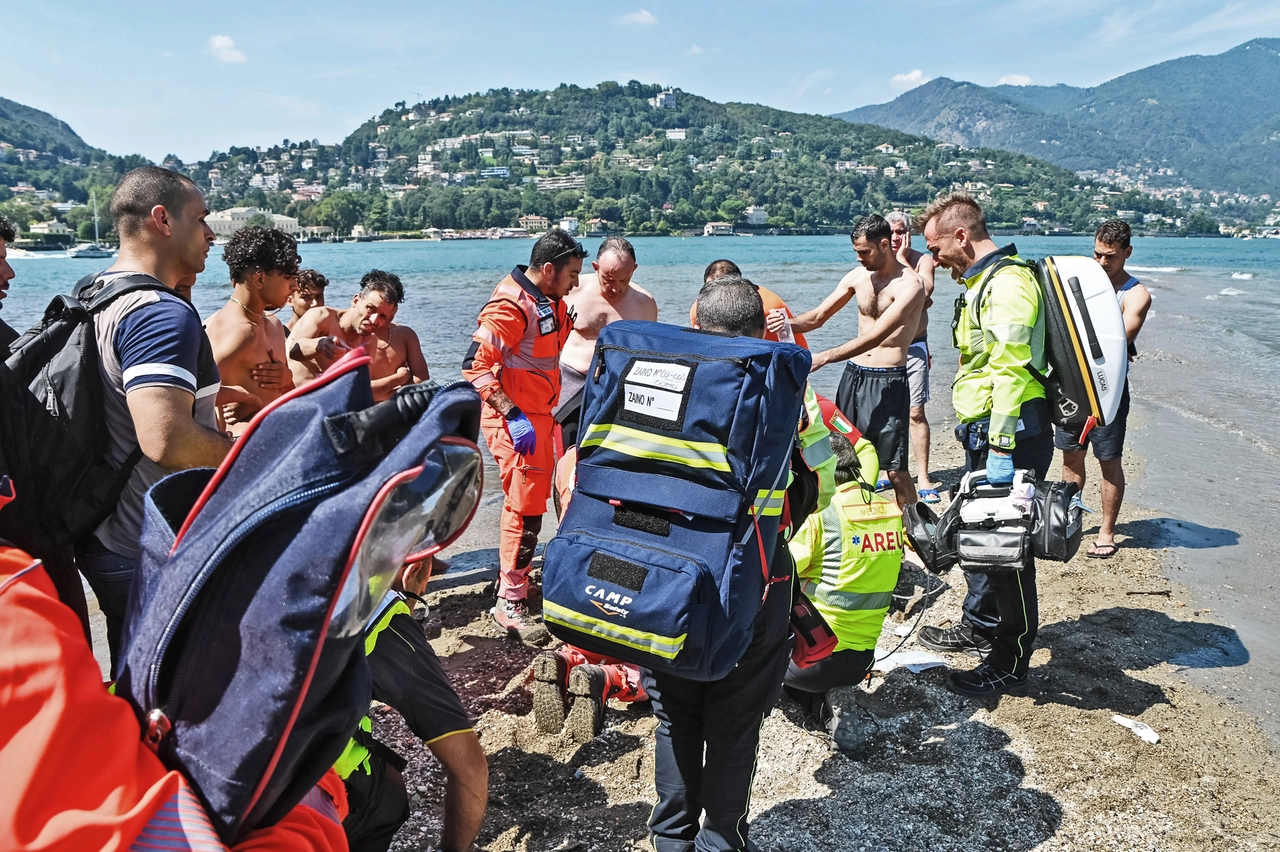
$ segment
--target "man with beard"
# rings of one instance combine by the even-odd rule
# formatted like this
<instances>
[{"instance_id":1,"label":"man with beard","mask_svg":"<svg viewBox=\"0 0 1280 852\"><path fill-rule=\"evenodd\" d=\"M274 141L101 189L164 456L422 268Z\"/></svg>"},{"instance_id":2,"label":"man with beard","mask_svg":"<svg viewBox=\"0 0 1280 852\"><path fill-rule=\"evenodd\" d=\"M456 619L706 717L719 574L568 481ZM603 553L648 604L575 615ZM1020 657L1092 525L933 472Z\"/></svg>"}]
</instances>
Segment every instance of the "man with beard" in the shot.
<instances>
[{"instance_id":1,"label":"man with beard","mask_svg":"<svg viewBox=\"0 0 1280 852\"><path fill-rule=\"evenodd\" d=\"M288 361L295 385L301 386L311 381L348 351L363 346L371 356L375 353L377 332L389 324L404 296L402 284L397 276L375 268L361 279L359 292L352 298L351 306L343 311L326 305L313 308L295 322L289 338Z\"/></svg>"},{"instance_id":2,"label":"man with beard","mask_svg":"<svg viewBox=\"0 0 1280 852\"><path fill-rule=\"evenodd\" d=\"M967 470L984 470L989 484L1010 484L1017 469L1033 470L1038 481L1045 480L1054 451L1053 432L1044 387L1031 371L1046 372L1045 323L1040 286L1030 269L1003 261L1018 258L1013 243L999 249L987 233L982 208L968 194L957 192L939 197L922 212L925 242L939 265L952 271L966 291L957 303L954 338L960 353L960 367L952 388L953 405L960 423L957 434L965 446ZM948 685L953 692L974 697L988 697L1024 687L1039 620L1034 560L1029 554L1020 569L998 573L965 573L968 588L962 623L947 629L927 625L918 632L919 643L934 650L967 653L984 659L975 669L951 674Z\"/></svg>"},{"instance_id":3,"label":"man with beard","mask_svg":"<svg viewBox=\"0 0 1280 852\"><path fill-rule=\"evenodd\" d=\"M847 274L821 305L790 320L793 330L804 333L821 327L855 297L859 311L857 336L843 345L813 355L813 370L837 361L848 360L836 396L837 407L876 448L877 456L895 490L899 506L918 501L917 493L908 473L909 416L910 400L907 373L907 354L926 301L925 290L916 272L900 263L891 245L892 233L888 221L874 214L859 219L850 236L861 266Z\"/></svg>"},{"instance_id":4,"label":"man with beard","mask_svg":"<svg viewBox=\"0 0 1280 852\"><path fill-rule=\"evenodd\" d=\"M587 250L566 232L557 228L542 236L532 248L529 265L515 267L499 284L479 314L471 346L463 360L462 378L472 383L484 401L481 426L487 444L499 468L505 498L501 515L499 541L499 583L494 618L499 627L525 641L536 641L547 636L541 618L530 611L528 604L530 568L551 490L555 464L553 411L560 398L560 356L574 323L564 298L577 284Z\"/></svg>"}]
</instances>

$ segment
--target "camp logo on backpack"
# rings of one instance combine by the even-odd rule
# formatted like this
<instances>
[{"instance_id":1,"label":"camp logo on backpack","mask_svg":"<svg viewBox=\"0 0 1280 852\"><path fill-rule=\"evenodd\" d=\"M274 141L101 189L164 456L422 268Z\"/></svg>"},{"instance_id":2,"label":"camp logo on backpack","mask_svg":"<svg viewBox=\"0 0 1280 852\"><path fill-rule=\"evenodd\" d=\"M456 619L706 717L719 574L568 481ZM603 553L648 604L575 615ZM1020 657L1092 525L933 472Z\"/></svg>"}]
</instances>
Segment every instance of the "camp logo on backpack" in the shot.
<instances>
[{"instance_id":1,"label":"camp logo on backpack","mask_svg":"<svg viewBox=\"0 0 1280 852\"><path fill-rule=\"evenodd\" d=\"M172 291L150 275L132 274L116 277L104 284L98 274L82 277L70 296L59 295L48 305L40 322L12 345L10 356L0 371L0 464L16 485L17 500L0 517L0 535L35 553L71 543L92 530L112 511L142 453L138 448L118 470L107 461L107 432L103 405L104 391L93 318L118 297L142 290Z\"/></svg>"},{"instance_id":2,"label":"camp logo on backpack","mask_svg":"<svg viewBox=\"0 0 1280 852\"><path fill-rule=\"evenodd\" d=\"M547 547L544 571L544 618L551 633L578 646L689 679L715 680L729 673L749 644L754 621L771 580L768 564L776 542L810 361L808 353L797 346L747 338L732 338L650 322L613 322L602 332L585 385L574 493L555 539Z\"/></svg>"}]
</instances>

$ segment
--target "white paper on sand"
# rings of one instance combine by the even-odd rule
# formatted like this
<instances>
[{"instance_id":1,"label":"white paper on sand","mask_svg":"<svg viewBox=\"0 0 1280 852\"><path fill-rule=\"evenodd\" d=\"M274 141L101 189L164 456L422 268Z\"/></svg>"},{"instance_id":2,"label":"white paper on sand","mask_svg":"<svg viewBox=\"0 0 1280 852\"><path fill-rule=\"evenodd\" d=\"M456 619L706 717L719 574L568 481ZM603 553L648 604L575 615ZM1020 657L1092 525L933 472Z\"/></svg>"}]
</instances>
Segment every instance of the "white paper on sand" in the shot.
<instances>
[{"instance_id":1,"label":"white paper on sand","mask_svg":"<svg viewBox=\"0 0 1280 852\"><path fill-rule=\"evenodd\" d=\"M903 667L914 673L918 673L934 667L945 666L946 662L939 657L924 651L911 650L898 652L877 658L873 668L886 673L898 667Z\"/></svg>"},{"instance_id":2,"label":"white paper on sand","mask_svg":"<svg viewBox=\"0 0 1280 852\"><path fill-rule=\"evenodd\" d=\"M1159 743L1160 739L1159 735L1149 726L1143 722L1118 715L1114 715L1110 718L1116 723L1133 731L1138 737L1147 742L1153 744Z\"/></svg>"}]
</instances>

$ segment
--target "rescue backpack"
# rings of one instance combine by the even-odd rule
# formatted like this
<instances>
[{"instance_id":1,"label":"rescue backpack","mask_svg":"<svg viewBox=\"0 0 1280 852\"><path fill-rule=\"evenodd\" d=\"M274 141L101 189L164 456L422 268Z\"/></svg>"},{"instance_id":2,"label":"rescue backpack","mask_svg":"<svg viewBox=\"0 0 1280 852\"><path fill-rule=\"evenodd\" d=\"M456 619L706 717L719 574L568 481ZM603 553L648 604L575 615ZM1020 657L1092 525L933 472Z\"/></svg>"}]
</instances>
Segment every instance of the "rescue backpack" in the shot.
<instances>
[{"instance_id":1,"label":"rescue backpack","mask_svg":"<svg viewBox=\"0 0 1280 852\"><path fill-rule=\"evenodd\" d=\"M219 468L182 471L160 481L146 495L141 557L127 612L116 690L134 706L146 741L169 769L180 771L192 785L224 844L233 845L254 828L274 823L298 803L339 757L369 706L371 687L364 651L364 626L412 548L431 537L440 517L468 520L475 504L439 487L461 445L473 459L476 491L479 487L479 397L469 384L406 386L384 403L373 404L367 355L356 349L312 382L267 405L255 418Z\"/></svg>"},{"instance_id":2,"label":"rescue backpack","mask_svg":"<svg viewBox=\"0 0 1280 852\"><path fill-rule=\"evenodd\" d=\"M749 338L734 338L654 322L620 321L603 329L586 381L579 432L575 490L556 537L547 546L543 571L544 621L554 635L577 646L691 680L717 680L731 671L751 642L753 622L771 585L791 579L769 575L810 364L809 352L796 346Z\"/></svg>"},{"instance_id":3,"label":"rescue backpack","mask_svg":"<svg viewBox=\"0 0 1280 852\"><path fill-rule=\"evenodd\" d=\"M103 286L95 273L79 280L71 295L59 295L52 300L39 323L15 341L0 376L0 466L13 480L18 498L0 517L0 536L38 555L72 543L92 530L115 509L119 497L142 453L138 448L118 470L105 459L108 439L103 404L104 393L94 321L95 315L120 296L141 290L171 291L150 275L126 275Z\"/></svg>"},{"instance_id":4,"label":"rescue backpack","mask_svg":"<svg viewBox=\"0 0 1280 852\"><path fill-rule=\"evenodd\" d=\"M1111 422L1116 417L1128 371L1128 344L1122 314L1112 286L1103 269L1091 258L1061 256L1034 261L1009 257L998 261L976 293L973 304L979 305L989 281L1001 268L1018 265L1033 272L1040 287L1045 333L1046 373L1027 365L1029 371L1045 389L1053 422L1083 442L1091 428Z\"/></svg>"}]
</instances>

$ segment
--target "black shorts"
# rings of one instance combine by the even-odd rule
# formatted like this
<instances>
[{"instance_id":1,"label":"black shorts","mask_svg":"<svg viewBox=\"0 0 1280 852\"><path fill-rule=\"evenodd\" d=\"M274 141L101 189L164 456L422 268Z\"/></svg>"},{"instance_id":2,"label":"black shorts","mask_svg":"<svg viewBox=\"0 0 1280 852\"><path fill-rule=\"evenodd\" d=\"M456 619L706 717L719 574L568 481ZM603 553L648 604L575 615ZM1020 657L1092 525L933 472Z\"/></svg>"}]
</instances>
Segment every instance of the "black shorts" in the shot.
<instances>
[{"instance_id":1,"label":"black shorts","mask_svg":"<svg viewBox=\"0 0 1280 852\"><path fill-rule=\"evenodd\" d=\"M1129 386L1127 380L1116 416L1110 424L1093 428L1086 439L1086 443L1092 446L1095 457L1100 461L1109 461L1121 458L1127 429L1127 419L1130 407L1130 397ZM1055 428L1055 448L1065 451L1087 451L1087 447L1081 447L1078 437L1060 428Z\"/></svg>"},{"instance_id":2,"label":"black shorts","mask_svg":"<svg viewBox=\"0 0 1280 852\"><path fill-rule=\"evenodd\" d=\"M414 734L428 744L452 734L473 730L472 722L424 634L422 627L408 615L399 612L379 635L373 650L367 657L373 684L373 697L398 711Z\"/></svg>"},{"instance_id":3,"label":"black shorts","mask_svg":"<svg viewBox=\"0 0 1280 852\"><path fill-rule=\"evenodd\" d=\"M562 444L564 448L577 445L578 431L585 386L585 375L571 367L562 363L560 367L561 375L561 390L558 402L552 413L562 431Z\"/></svg>"},{"instance_id":4,"label":"black shorts","mask_svg":"<svg viewBox=\"0 0 1280 852\"><path fill-rule=\"evenodd\" d=\"M910 392L907 367L867 368L851 363L847 363L837 391L836 405L861 433L875 447L882 471L905 471L908 467Z\"/></svg>"}]
</instances>

